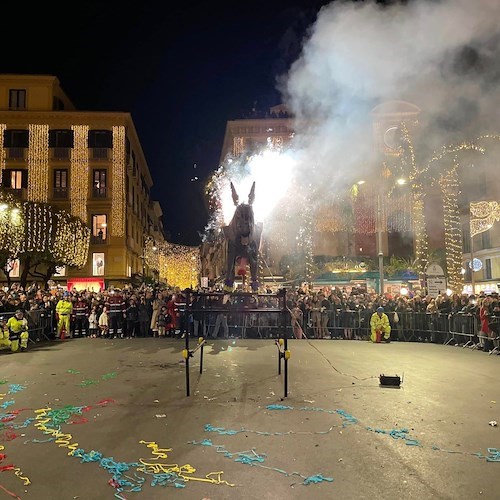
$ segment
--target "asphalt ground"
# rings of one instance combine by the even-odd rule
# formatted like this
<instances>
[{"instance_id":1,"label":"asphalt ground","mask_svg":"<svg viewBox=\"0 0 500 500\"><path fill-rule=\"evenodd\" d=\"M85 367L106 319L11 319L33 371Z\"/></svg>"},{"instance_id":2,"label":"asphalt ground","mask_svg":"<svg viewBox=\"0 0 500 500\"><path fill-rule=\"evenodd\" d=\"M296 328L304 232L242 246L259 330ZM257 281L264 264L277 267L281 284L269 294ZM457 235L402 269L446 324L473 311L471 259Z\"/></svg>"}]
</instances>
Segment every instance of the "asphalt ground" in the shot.
<instances>
[{"instance_id":1,"label":"asphalt ground","mask_svg":"<svg viewBox=\"0 0 500 500\"><path fill-rule=\"evenodd\" d=\"M210 340L189 359L190 397L187 393L183 340L150 338L125 340L78 339L33 346L25 353L0 353L0 443L3 447L0 478L0 498L77 499L275 499L500 499L500 429L488 423L500 420L500 357L457 347L416 343L375 344L351 340L289 340L288 395L284 398L285 362L279 375L279 350L274 340ZM400 388L380 386L380 374L402 377ZM190 351L198 344L192 339Z\"/></svg>"}]
</instances>

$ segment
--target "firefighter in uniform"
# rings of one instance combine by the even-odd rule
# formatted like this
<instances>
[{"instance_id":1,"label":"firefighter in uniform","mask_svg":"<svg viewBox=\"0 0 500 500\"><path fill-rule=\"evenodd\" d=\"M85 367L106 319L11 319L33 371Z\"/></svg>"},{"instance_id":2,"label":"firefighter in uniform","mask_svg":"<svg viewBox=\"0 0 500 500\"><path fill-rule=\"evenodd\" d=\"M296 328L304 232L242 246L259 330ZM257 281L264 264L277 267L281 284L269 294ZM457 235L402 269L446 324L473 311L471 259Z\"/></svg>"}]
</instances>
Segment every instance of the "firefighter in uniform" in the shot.
<instances>
[{"instance_id":1,"label":"firefighter in uniform","mask_svg":"<svg viewBox=\"0 0 500 500\"><path fill-rule=\"evenodd\" d=\"M87 337L87 329L89 313L89 307L88 303L84 297L83 294L79 294L73 308L74 319L74 336L76 337L80 336Z\"/></svg>"},{"instance_id":2,"label":"firefighter in uniform","mask_svg":"<svg viewBox=\"0 0 500 500\"><path fill-rule=\"evenodd\" d=\"M108 313L109 329L109 334L110 338L124 338L123 328L124 318L126 314L126 306L124 298L121 293L120 289L111 288L106 305Z\"/></svg>"},{"instance_id":3,"label":"firefighter in uniform","mask_svg":"<svg viewBox=\"0 0 500 500\"><path fill-rule=\"evenodd\" d=\"M28 324L27 320L24 316L24 311L21 309L17 309L12 317L9 318L0 334L2 337L0 340L0 345L10 348L12 352L16 352L20 345L21 351L26 351L29 337L28 330Z\"/></svg>"},{"instance_id":4,"label":"firefighter in uniform","mask_svg":"<svg viewBox=\"0 0 500 500\"><path fill-rule=\"evenodd\" d=\"M58 317L57 330L57 338L64 339L61 335L63 327L67 337L71 337L70 328L70 317L73 311L73 304L70 299L70 295L69 292L65 291L61 299L57 302L56 309L56 313Z\"/></svg>"}]
</instances>

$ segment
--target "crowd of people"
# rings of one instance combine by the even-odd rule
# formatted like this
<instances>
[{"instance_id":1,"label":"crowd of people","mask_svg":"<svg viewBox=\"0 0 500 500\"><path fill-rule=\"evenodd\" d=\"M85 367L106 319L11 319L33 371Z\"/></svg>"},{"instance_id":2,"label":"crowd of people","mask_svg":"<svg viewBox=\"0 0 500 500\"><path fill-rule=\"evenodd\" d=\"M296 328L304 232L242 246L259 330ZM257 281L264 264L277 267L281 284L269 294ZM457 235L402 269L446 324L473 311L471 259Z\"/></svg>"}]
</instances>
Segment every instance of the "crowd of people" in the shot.
<instances>
[{"instance_id":1,"label":"crowd of people","mask_svg":"<svg viewBox=\"0 0 500 500\"><path fill-rule=\"evenodd\" d=\"M325 287L317 290L307 285L285 289L277 287L265 289L261 294L239 293L228 294L207 290L182 290L175 288L142 285L138 289L126 284L122 289L113 287L97 292L72 290L64 291L55 287L46 291L34 284L25 290L16 285L7 291L0 291L0 320L3 325L0 346L9 346L9 329L6 325L11 317L18 317L26 323L33 341L84 337L93 338L175 337L182 338L186 335L209 337L278 338L284 325L294 338L335 339L351 339L379 341L414 341L446 343L453 337L463 335L463 341L490 351L498 347L499 334L497 324L500 317L500 302L498 294L463 295L440 293L436 298L419 292L393 295L387 294L381 295L358 288ZM25 347L19 332L10 331L10 340L19 340L17 346Z\"/></svg>"},{"instance_id":2,"label":"crowd of people","mask_svg":"<svg viewBox=\"0 0 500 500\"><path fill-rule=\"evenodd\" d=\"M373 323L378 311L387 316L388 324L381 333L385 340L407 341L412 340L426 342L444 343L456 338L465 344L469 342L486 350L491 350L498 345L500 313L500 300L497 292L486 295L483 291L476 295L440 293L435 297L418 292L379 295L354 287L350 289L335 287L312 291L305 287L288 293L288 301L293 323L297 331L299 326L313 338L374 339Z\"/></svg>"}]
</instances>

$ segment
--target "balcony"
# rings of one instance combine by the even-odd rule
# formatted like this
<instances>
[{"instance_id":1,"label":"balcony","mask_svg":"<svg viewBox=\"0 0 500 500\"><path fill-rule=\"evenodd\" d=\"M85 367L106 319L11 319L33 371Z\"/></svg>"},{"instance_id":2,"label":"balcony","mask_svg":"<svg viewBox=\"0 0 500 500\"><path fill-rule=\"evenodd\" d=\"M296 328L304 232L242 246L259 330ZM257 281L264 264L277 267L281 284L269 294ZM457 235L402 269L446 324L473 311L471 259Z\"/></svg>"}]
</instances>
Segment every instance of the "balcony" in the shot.
<instances>
[{"instance_id":1,"label":"balcony","mask_svg":"<svg viewBox=\"0 0 500 500\"><path fill-rule=\"evenodd\" d=\"M5 188L5 191L10 194L17 200L22 201L26 201L27 199L27 189L25 188L18 188L20 189L14 188Z\"/></svg>"},{"instance_id":2,"label":"balcony","mask_svg":"<svg viewBox=\"0 0 500 500\"><path fill-rule=\"evenodd\" d=\"M56 148L51 148L51 158L54 160L68 160L70 157L70 148L62 147L54 147Z\"/></svg>"},{"instance_id":3,"label":"balcony","mask_svg":"<svg viewBox=\"0 0 500 500\"><path fill-rule=\"evenodd\" d=\"M106 187L93 187L92 192L92 197L95 199L105 199L107 196L107 192Z\"/></svg>"},{"instance_id":4,"label":"balcony","mask_svg":"<svg viewBox=\"0 0 500 500\"><path fill-rule=\"evenodd\" d=\"M92 160L97 160L101 161L110 159L108 157L110 149L108 148L90 148L90 156Z\"/></svg>"},{"instance_id":5,"label":"balcony","mask_svg":"<svg viewBox=\"0 0 500 500\"><path fill-rule=\"evenodd\" d=\"M19 147L9 147L11 148L6 148L6 159L9 160L25 160L26 152L27 148Z\"/></svg>"},{"instance_id":6,"label":"balcony","mask_svg":"<svg viewBox=\"0 0 500 500\"><path fill-rule=\"evenodd\" d=\"M56 199L68 199L69 189L66 187L54 187L53 190L53 198Z\"/></svg>"},{"instance_id":7,"label":"balcony","mask_svg":"<svg viewBox=\"0 0 500 500\"><path fill-rule=\"evenodd\" d=\"M92 235L91 238L91 244L94 245L101 245L106 244L106 238L102 237L104 236L97 234L99 235Z\"/></svg>"}]
</instances>

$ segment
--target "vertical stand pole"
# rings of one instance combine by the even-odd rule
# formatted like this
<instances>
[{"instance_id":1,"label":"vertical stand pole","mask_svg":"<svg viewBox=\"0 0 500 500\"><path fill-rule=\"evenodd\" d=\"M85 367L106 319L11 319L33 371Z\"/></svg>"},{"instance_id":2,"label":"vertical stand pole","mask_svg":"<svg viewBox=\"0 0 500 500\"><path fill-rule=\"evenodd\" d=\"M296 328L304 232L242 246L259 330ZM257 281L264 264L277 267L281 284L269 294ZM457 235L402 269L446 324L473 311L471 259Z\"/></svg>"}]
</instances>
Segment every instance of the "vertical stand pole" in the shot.
<instances>
[{"instance_id":1,"label":"vertical stand pole","mask_svg":"<svg viewBox=\"0 0 500 500\"><path fill-rule=\"evenodd\" d=\"M204 344L203 344L200 349L200 372L198 373L202 374L203 368L203 356Z\"/></svg>"},{"instance_id":2,"label":"vertical stand pole","mask_svg":"<svg viewBox=\"0 0 500 500\"><path fill-rule=\"evenodd\" d=\"M282 358L281 351L281 347L279 341L279 339L276 343L276 344L278 348L278 374L281 375L281 362Z\"/></svg>"},{"instance_id":3,"label":"vertical stand pole","mask_svg":"<svg viewBox=\"0 0 500 500\"><path fill-rule=\"evenodd\" d=\"M186 380L186 395L190 397L190 389L189 366L189 338L188 305L190 302L190 297L191 299L190 293L186 293L186 303L184 313L184 322L183 320L184 333L181 329L181 335L183 332L185 335L185 349L183 352L183 356L185 360Z\"/></svg>"},{"instance_id":4,"label":"vertical stand pole","mask_svg":"<svg viewBox=\"0 0 500 500\"><path fill-rule=\"evenodd\" d=\"M283 288L282 293L282 302L283 300L282 309L281 319L284 344L283 346L284 350L283 354L284 360L284 397L286 398L288 394L288 357L287 332L287 314L288 310L286 300L286 292Z\"/></svg>"},{"instance_id":5,"label":"vertical stand pole","mask_svg":"<svg viewBox=\"0 0 500 500\"><path fill-rule=\"evenodd\" d=\"M471 233L470 242L470 253L471 257L470 262L471 276L471 280L472 294L475 295L475 279L474 272L475 274L474 267L474 241L473 236Z\"/></svg>"},{"instance_id":6,"label":"vertical stand pole","mask_svg":"<svg viewBox=\"0 0 500 500\"><path fill-rule=\"evenodd\" d=\"M288 359L287 352L288 354L287 339L288 341L287 336L285 332L284 345L284 393L284 397L286 398L288 394Z\"/></svg>"}]
</instances>

